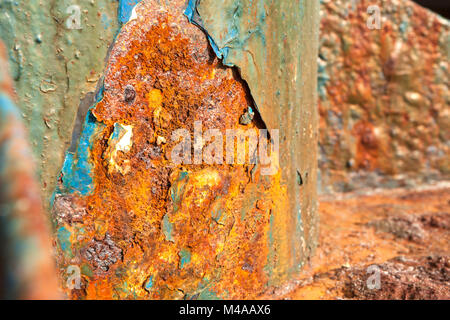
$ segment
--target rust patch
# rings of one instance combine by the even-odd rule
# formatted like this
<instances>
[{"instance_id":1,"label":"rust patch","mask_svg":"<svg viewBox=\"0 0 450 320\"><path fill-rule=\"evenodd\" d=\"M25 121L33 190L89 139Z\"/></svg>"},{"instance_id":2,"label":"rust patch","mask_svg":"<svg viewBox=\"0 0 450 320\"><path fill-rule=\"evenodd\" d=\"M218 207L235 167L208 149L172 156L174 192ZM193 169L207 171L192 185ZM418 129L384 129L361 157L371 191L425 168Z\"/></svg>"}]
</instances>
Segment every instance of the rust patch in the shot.
<instances>
[{"instance_id":1,"label":"rust patch","mask_svg":"<svg viewBox=\"0 0 450 320\"><path fill-rule=\"evenodd\" d=\"M194 298L254 298L266 288L271 271L271 261L278 259L278 254L289 256L288 248L279 247L277 252L271 254L270 218L274 214L283 214L286 191L280 184L281 171L272 176L262 176L259 165L199 164L176 165L171 158L172 150L180 142L172 140L172 133L180 127L190 132L192 141L196 121L202 121L202 130L218 129L225 138L227 129L257 130L262 127L253 118L241 125L239 120L252 106L251 98L242 82L230 68L223 67L208 45L205 35L182 15L183 1L176 1L168 8L156 10L152 6L154 1L146 1L137 7L138 18L126 24L118 37L110 55L104 81L104 98L91 110L97 121L104 123L105 127L93 142L91 157L94 167L95 190L91 195L84 197L86 213L82 222L78 221L70 228L73 257L67 259L60 253L60 267L82 259L94 273L84 272L84 289L72 294L71 298L82 299L142 298L157 299ZM54 204L57 212L69 211L68 215L73 216L70 205L59 200ZM70 220L63 218L58 222L68 227ZM272 228L277 228L280 218Z\"/></svg>"},{"instance_id":2,"label":"rust patch","mask_svg":"<svg viewBox=\"0 0 450 320\"><path fill-rule=\"evenodd\" d=\"M83 251L83 257L91 263L95 270L99 270L105 272L109 270L110 266L121 260L123 256L122 251L115 243L111 238L109 234L106 234L105 238L102 240L93 239Z\"/></svg>"}]
</instances>

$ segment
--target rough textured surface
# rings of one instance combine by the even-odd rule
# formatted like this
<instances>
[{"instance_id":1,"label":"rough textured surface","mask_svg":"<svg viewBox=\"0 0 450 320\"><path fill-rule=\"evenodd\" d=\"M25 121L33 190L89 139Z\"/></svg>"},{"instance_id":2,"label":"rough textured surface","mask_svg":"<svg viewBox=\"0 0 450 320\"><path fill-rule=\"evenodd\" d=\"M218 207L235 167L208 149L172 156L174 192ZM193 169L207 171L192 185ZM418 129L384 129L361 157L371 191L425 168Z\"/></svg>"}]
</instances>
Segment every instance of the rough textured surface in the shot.
<instances>
[{"instance_id":1,"label":"rough textured surface","mask_svg":"<svg viewBox=\"0 0 450 320\"><path fill-rule=\"evenodd\" d=\"M348 191L371 187L391 187L416 184L422 181L448 178L449 170L448 121L448 63L449 47L448 22L409 1L380 0L366 1L341 0L337 1L321 1L321 46L319 63L320 125L320 146L321 192ZM32 146L41 170L41 185L48 200L54 189L55 177L62 164L64 151L69 147L75 117L80 106L81 111L75 131L79 131L84 118L83 111L92 104L97 81L102 73L107 49L111 43L119 21L126 21L132 13L129 4L139 2L135 0L120 1L117 15L117 1L35 1L17 2L5 0L0 3L0 37L6 41L22 113L31 132ZM271 105L284 106L290 99L279 96L290 90L281 90L272 83L292 87L282 77L291 78L287 72L297 72L297 76L311 77L314 70L301 72L300 63L296 65L292 59L298 48L280 47L278 41L293 25L285 15L279 31L265 14L269 9L275 12L274 21L287 12L301 16L315 1L291 2L286 5L296 7L281 10L282 1L266 2L262 1L252 9L245 1L224 1L216 11L217 4L203 1L198 11L203 15L204 23L217 43L228 53L227 62L238 66L252 90L252 94L270 126L274 127L278 120L272 120ZM66 24L69 14L65 10L72 4L80 4L83 30L68 30ZM367 28L367 6L379 5L381 12L381 30ZM308 122L311 115L300 112L289 116L293 123L300 121ZM302 32L289 32L289 36L311 37L302 25ZM310 170L306 164L300 166L299 171L304 174ZM293 168L285 173L295 177L297 169ZM255 71L261 62L267 70ZM286 67L282 71L276 64L281 61ZM288 52L286 57L279 56L279 50ZM314 146L302 145L300 149L310 149ZM304 97L296 96L293 100L304 101ZM312 27L307 16L304 23ZM293 139L300 143L309 139ZM254 65L252 61L254 56L259 62ZM274 65L265 64L269 59ZM260 50L264 43L267 49ZM313 88L304 88L310 93Z\"/></svg>"},{"instance_id":2,"label":"rough textured surface","mask_svg":"<svg viewBox=\"0 0 450 320\"><path fill-rule=\"evenodd\" d=\"M202 81L214 83L215 73L220 81L234 83L235 92L221 96L197 97L199 104L178 106L187 114L157 108L160 99L166 104L174 102L177 92L164 92L160 97L158 91L167 85L187 91L189 83L177 83L163 75L159 75L161 83L152 83L153 79L134 79L138 82L115 89L105 86L105 101L97 106L97 114L85 111L103 96L103 62L119 24L124 23L133 15L132 7L138 0L110 1L34 1L18 2L6 0L0 2L0 36L7 45L23 118L30 129L33 151L38 160L41 185L47 206L57 180L56 174L63 164L63 153L68 150L59 184L60 191L65 190L67 194L58 194L51 199L56 236L61 247L73 251L67 244L81 240L71 237L70 230L92 215L84 197L98 191L93 175L95 164L89 162L91 155L89 151L97 133L122 135L130 121L148 116L147 121L160 127L159 136L149 139L158 130L139 124L135 137L142 135L137 145L148 143L136 156L136 161L147 170L158 171L152 182L150 193L159 199L178 178L169 176L170 171L154 170L155 163L166 157L167 124L179 125L192 118L192 112L199 108L205 114L204 125L217 124L220 129L237 127L281 129L283 175L265 179L266 189L261 187L256 167L237 169L236 180L250 180L254 185L249 192L255 194L254 198L235 200L244 202L242 212L255 211L242 228L253 228L251 219L264 221L252 232L259 235L253 241L265 242L259 238L265 233L270 234L271 262L245 261L241 269L254 275L247 282L257 281L253 294L267 282L258 278L262 275L270 282L279 282L296 272L313 249L317 233L315 227L315 152L297 153L299 149L311 150L316 148L314 100L316 95L315 81L304 81L316 74L315 61L318 33L318 2L300 2L280 1L262 6L256 3L253 9L244 1L235 2L247 9L250 16L257 11L254 23L269 12L270 17L258 36L267 40L267 50L262 57L257 47L249 47L258 60L248 68L259 68L264 74L247 73L245 64L239 63L240 70L247 76L258 100L267 97L260 105L267 119L262 119L255 106L245 84L235 72L223 67L206 48L205 36L196 29L196 33L202 43L200 52L194 52L194 62L187 63L176 54L156 65L166 73L169 68L192 68L197 63L211 65L215 72L205 75ZM112 179L114 168L124 175L137 169L126 164L121 151L113 156L115 164L108 167L106 177ZM108 101L108 88L129 107L131 114L111 113L116 102ZM115 70L125 79L129 79L135 72L142 75L130 52L129 69ZM289 207L275 206L282 214L271 213L272 196L291 201ZM282 87L272 88L256 81L265 81L277 77ZM204 171L205 176L212 174L227 186L231 184L226 175ZM228 107L212 114L206 114L218 100ZM150 115L142 111L142 99L158 110ZM106 232L96 227L95 241L106 242ZM103 153L113 152L116 142L112 138ZM127 258L123 256L106 261L107 267ZM178 0L169 3L182 11L187 7ZM76 9L72 5L80 7L80 30L76 25ZM94 290L96 283L85 296L103 296ZM148 87L138 87L143 83L150 83L156 91L147 92ZM219 212L214 212L214 219L222 229ZM270 184L281 185L280 190L270 191ZM107 243L117 241L117 233L113 233ZM163 225L171 226L170 218L167 214ZM269 271L263 271L252 263L266 266ZM192 94L182 98L196 102ZM178 34L177 27L171 25L172 34ZM148 11L158 11L159 2ZM256 198L266 197L270 200L256 202ZM126 225L132 217L121 217ZM285 27L294 28L293 32L286 33ZM268 65L266 58L267 54L273 57ZM171 233L165 230L165 236L171 239ZM168 54L164 49L156 54ZM213 192L225 192L218 187ZM236 273L238 277L245 278L244 274ZM130 190L121 190L121 196ZM87 119L82 133L82 123ZM127 182L120 179L120 186ZM291 239L285 234L294 234ZM83 269L89 274L93 270Z\"/></svg>"},{"instance_id":3,"label":"rough textured surface","mask_svg":"<svg viewBox=\"0 0 450 320\"><path fill-rule=\"evenodd\" d=\"M262 0L255 1L245 0L227 0L218 2L214 0L198 0L197 9L199 22L210 36L225 64L237 66L242 78L247 82L254 100L264 122L268 128L280 129L280 164L283 181L287 185L289 212L294 220L296 228L303 228L308 251L312 250L317 236L316 202L317 160L317 81L316 83L319 28L318 22L319 0L294 0L284 1ZM299 264L308 253L298 253L296 260ZM299 179L303 184L299 189Z\"/></svg>"},{"instance_id":4,"label":"rough textured surface","mask_svg":"<svg viewBox=\"0 0 450 320\"><path fill-rule=\"evenodd\" d=\"M320 221L320 231L319 246L315 255L300 277L294 280L289 284L267 293L266 298L287 299L450 299L450 293L450 200L450 191L449 184L445 182L440 185L421 187L414 191L399 189L378 192L371 195L360 196L354 193L348 193L321 198L319 207ZM369 287L374 270L368 267L378 268L380 277L379 289Z\"/></svg>"},{"instance_id":5,"label":"rough textured surface","mask_svg":"<svg viewBox=\"0 0 450 320\"><path fill-rule=\"evenodd\" d=\"M320 145L319 162L321 177L320 191L325 193L358 190L370 188L390 188L402 186L414 186L418 183L449 178L450 168L450 105L449 84L450 26L449 22L409 1L386 0L368 1L322 1L319 76ZM367 21L371 15L366 12L370 5L379 5L381 16L381 29L368 29Z\"/></svg>"},{"instance_id":6,"label":"rough textured surface","mask_svg":"<svg viewBox=\"0 0 450 320\"><path fill-rule=\"evenodd\" d=\"M69 148L77 111L85 100L91 100L98 81L102 74L107 50L118 28L117 17L117 1L107 0L55 0L43 1L31 0L23 1L1 0L0 5L0 37L6 45L9 55L11 71L14 80L18 98L18 104L26 126L29 130L32 150L37 161L41 185L46 207L54 190L57 175L62 165L65 151ZM80 23L78 30L76 11L74 5L79 7ZM71 18L76 20L69 29L67 20Z\"/></svg>"},{"instance_id":7,"label":"rough textured surface","mask_svg":"<svg viewBox=\"0 0 450 320\"><path fill-rule=\"evenodd\" d=\"M322 1L322 28L319 79L321 126L320 138L322 179L321 190L325 192L359 190L369 187L392 187L448 177L448 109L448 23L408 1L362 1ZM325 201L322 205L322 246L314 263L315 273L293 282L292 286L301 286L294 293L287 295L279 294L287 288L281 288L271 297L312 298L440 298L448 296L448 207L445 203L448 191L433 193L413 193L400 196L373 196L333 203ZM81 96L83 109L95 100L94 92L108 46L116 29L116 1L111 1L103 8L100 1L88 3L88 18L90 30L64 30L66 1L26 1L17 6L15 1L1 1L0 34L6 40L27 126L32 128L34 148L42 163L53 171L41 174L46 194L51 193L55 173L61 165L63 152L67 147ZM92 212L84 198L70 193L55 197L54 216L57 231L59 245L67 250L61 257L61 265L74 263L83 258L83 289L73 293L73 297L138 297L116 286L112 291L104 273L114 271L117 265L128 262L123 239L114 235L101 218L94 222L95 230L86 232L79 222ZM286 63L286 69L267 65L268 75L254 71L244 49L261 47L261 41L277 41L280 30L272 32L264 17L265 8L281 9L281 2L248 11L244 1L222 3L222 11L213 12L214 2L199 9L208 24L208 16L230 12L230 5L237 4L237 16L223 15L243 27L239 32L251 31L256 34L248 39L237 37L232 45L239 52L228 56L247 76L255 100L285 94L285 90L258 93L262 90L272 90L274 78L287 89L292 85L283 80L287 71L298 72L294 63ZM377 294L363 287L367 276L366 269L374 261L387 273L385 280L388 285ZM122 103L133 105L143 99L140 88L128 84L116 89ZM379 4L382 15L382 30L369 30L365 24L369 16L366 9L371 4ZM141 150L140 158L150 169L153 162L161 158L162 150L161 143ZM252 49L264 61L291 61L277 55L281 47L273 44L268 51ZM278 121L263 105L285 105L290 98L283 97L278 100L257 102L268 121ZM180 250L173 263L177 266L188 266L193 259L191 251ZM156 280L151 277L134 281L138 287L145 282L138 292L149 296ZM218 41L224 24L213 25L210 21L207 27L218 43L227 44L227 38ZM248 110L240 110L231 116L234 121L249 123ZM147 194L158 194L168 189L164 179L156 179L163 182L147 190ZM132 215L120 214L115 217L119 224L128 225L136 218ZM172 216L163 220L165 239L174 239L170 229ZM292 168L296 181L305 181L306 167L300 167L299 174ZM111 18L111 27L100 37L106 20L97 18L99 14ZM240 269L251 274L255 267L245 260ZM119 13L126 22L132 11L125 7ZM94 182L88 179L81 193L89 193ZM95 64L94 76L79 66ZM249 26L240 22L247 15L253 16ZM128 208L122 201L126 192L118 190L121 206ZM255 203L256 210L265 210L267 203ZM183 295L166 289L162 296ZM263 86L257 82L255 74L270 84ZM302 114L301 119L308 122L312 114ZM264 30L273 36L265 39L260 36ZM164 113L158 120L161 126L167 120ZM109 122L107 139L115 128ZM314 71L297 74L308 78ZM405 207L409 213L417 210L417 215L404 214ZM89 147L89 141L82 141L81 147ZM295 55L295 49L283 46L288 51ZM116 119L133 118L118 114ZM83 59L70 70L71 63ZM159 230L160 223L148 230ZM421 281L411 282L413 277L420 277ZM306 8L300 0L297 8ZM80 56L74 47L83 49ZM406 254L407 260L395 257ZM296 15L296 10L283 10ZM71 245L78 241L85 246ZM158 93L151 100L158 101ZM214 214L213 221L221 220ZM294 93L295 100L302 99ZM136 235L129 232L129 239ZM201 294L192 297L203 298Z\"/></svg>"},{"instance_id":8,"label":"rough textured surface","mask_svg":"<svg viewBox=\"0 0 450 320\"><path fill-rule=\"evenodd\" d=\"M210 48L205 34L184 16L185 0L171 1L169 6L154 0L145 0L136 5L134 18L124 25L109 54L102 95L87 115L76 152L68 152L59 182L53 208L59 267L64 270L71 265L79 265L82 272L82 289L69 291L70 298L174 299L255 298L269 287L284 282L299 271L315 244L315 193L308 193L314 184L314 165L303 183L295 172L296 193L305 211L295 211L290 207L288 188L277 161L273 162L273 175L264 175L264 163L250 163L250 158L243 164L208 164L206 159L200 164L177 164L172 158L179 141L172 138L173 131L184 128L190 140L196 130L216 129L225 137L227 129L254 130L265 128L260 116L254 112L255 107L246 85L232 68L224 67ZM220 152L216 149L214 159L228 157L228 151ZM263 138L258 141L258 150L271 142ZM192 138L195 144L203 144L203 152L212 146ZM272 150L273 160L279 156L278 150ZM201 121L202 128L198 129L195 121Z\"/></svg>"}]
</instances>

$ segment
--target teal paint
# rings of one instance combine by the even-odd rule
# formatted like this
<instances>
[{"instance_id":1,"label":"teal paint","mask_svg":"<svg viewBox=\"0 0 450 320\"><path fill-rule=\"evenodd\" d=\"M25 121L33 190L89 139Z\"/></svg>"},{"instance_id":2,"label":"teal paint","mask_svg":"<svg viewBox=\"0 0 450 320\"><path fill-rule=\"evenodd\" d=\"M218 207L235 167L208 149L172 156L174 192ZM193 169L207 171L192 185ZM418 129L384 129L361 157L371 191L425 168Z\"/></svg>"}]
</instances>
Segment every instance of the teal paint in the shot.
<instances>
[{"instance_id":1,"label":"teal paint","mask_svg":"<svg viewBox=\"0 0 450 320\"><path fill-rule=\"evenodd\" d=\"M220 198L216 198L216 199L212 205L211 206L211 217L216 223L220 224L223 219L223 204L221 200L220 202Z\"/></svg>"},{"instance_id":2,"label":"teal paint","mask_svg":"<svg viewBox=\"0 0 450 320\"><path fill-rule=\"evenodd\" d=\"M57 230L57 235L58 241L60 245L62 250L66 255L71 256L72 256L71 241L70 242L71 233L63 226Z\"/></svg>"},{"instance_id":3,"label":"teal paint","mask_svg":"<svg viewBox=\"0 0 450 320\"><path fill-rule=\"evenodd\" d=\"M206 278L203 278L201 282L200 282L196 291L198 292L195 296L196 301L197 300L221 300L221 299L216 292L214 292L211 288L211 279L204 277ZM221 296L225 296L226 292L222 292ZM194 299L194 296L190 298Z\"/></svg>"},{"instance_id":4,"label":"teal paint","mask_svg":"<svg viewBox=\"0 0 450 320\"><path fill-rule=\"evenodd\" d=\"M296 257L297 264L292 265L291 268L291 273L295 273L300 271L302 266L303 266L303 262L301 258L302 253L303 254L304 250L305 249L301 246L305 244L305 240L299 241L295 240L300 238L301 239L304 233L301 208L300 208L297 213L296 219L295 230L295 235L292 239L292 244L293 256Z\"/></svg>"},{"instance_id":5,"label":"teal paint","mask_svg":"<svg viewBox=\"0 0 450 320\"><path fill-rule=\"evenodd\" d=\"M93 277L94 273L90 265L86 263L82 265L80 269L81 269L81 274L85 275L89 277Z\"/></svg>"},{"instance_id":6,"label":"teal paint","mask_svg":"<svg viewBox=\"0 0 450 320\"><path fill-rule=\"evenodd\" d=\"M105 30L109 29L110 28L112 23L112 19L109 18L108 15L104 14L102 14L101 21L103 25Z\"/></svg>"},{"instance_id":7,"label":"teal paint","mask_svg":"<svg viewBox=\"0 0 450 320\"><path fill-rule=\"evenodd\" d=\"M125 131L122 126L116 123L114 125L114 129L112 134L110 138L113 141L118 140L120 137L121 133L123 133Z\"/></svg>"},{"instance_id":8,"label":"teal paint","mask_svg":"<svg viewBox=\"0 0 450 320\"><path fill-rule=\"evenodd\" d=\"M408 21L404 21L400 24L399 28L401 32L402 33L406 33L407 29L408 31L409 26L409 22Z\"/></svg>"},{"instance_id":9,"label":"teal paint","mask_svg":"<svg viewBox=\"0 0 450 320\"><path fill-rule=\"evenodd\" d=\"M229 59L230 55L234 55L235 51L245 50L251 38L257 37L265 47L266 43L264 29L266 18L266 14L264 6L264 1L260 0L255 3L253 1L237 0L227 0L214 3L214 8L209 7L209 3L202 7L198 0L189 0L185 14L191 23L195 24L205 32L212 47L218 58L222 59L223 64L227 66L236 66L233 56ZM221 17L215 21L205 22L202 18L200 7L212 10L216 13L220 12ZM256 19L251 11L256 8ZM244 15L244 10L249 13Z\"/></svg>"},{"instance_id":10,"label":"teal paint","mask_svg":"<svg viewBox=\"0 0 450 320\"><path fill-rule=\"evenodd\" d=\"M180 263L180 269L181 269L187 264L191 261L191 252L187 249L183 249L179 251Z\"/></svg>"},{"instance_id":11,"label":"teal paint","mask_svg":"<svg viewBox=\"0 0 450 320\"><path fill-rule=\"evenodd\" d=\"M153 285L153 276L150 276L145 284L144 288L148 291L150 291L152 289Z\"/></svg>"},{"instance_id":12,"label":"teal paint","mask_svg":"<svg viewBox=\"0 0 450 320\"><path fill-rule=\"evenodd\" d=\"M95 90L96 77L103 72L108 49L118 30L118 1L114 0L79 1L65 0L50 0L46 1L34 0L20 1L0 0L0 38L6 46L8 52L10 69L17 95L20 113L29 132L33 153L38 165L38 173L44 198L44 204L48 208L57 183L57 177L63 165L66 151L70 143L72 132L80 102L84 95ZM71 14L69 9L72 5L79 6L81 15L81 29L71 29L65 24Z\"/></svg>"},{"instance_id":13,"label":"teal paint","mask_svg":"<svg viewBox=\"0 0 450 320\"><path fill-rule=\"evenodd\" d=\"M167 213L166 215L164 215L162 223L162 230L166 240L169 241L174 242L173 234L173 224L169 221L169 217Z\"/></svg>"},{"instance_id":14,"label":"teal paint","mask_svg":"<svg viewBox=\"0 0 450 320\"><path fill-rule=\"evenodd\" d=\"M184 194L185 188L189 178L188 172L182 171L184 172L180 172L178 179L175 182L171 187L169 191L169 192L172 202L174 212L178 211L182 203L182 198Z\"/></svg>"},{"instance_id":15,"label":"teal paint","mask_svg":"<svg viewBox=\"0 0 450 320\"><path fill-rule=\"evenodd\" d=\"M207 290L203 290L198 296L197 299L200 300L221 300L215 292L209 289L205 289Z\"/></svg>"},{"instance_id":16,"label":"teal paint","mask_svg":"<svg viewBox=\"0 0 450 320\"><path fill-rule=\"evenodd\" d=\"M9 97L4 94L0 92L0 128L4 128L7 124L11 122L11 118L18 121L21 118L16 107L13 102ZM7 141L0 144L1 149L0 150L0 173L4 173L6 169L7 163L6 159L8 150L11 146ZM3 184L0 188L6 188Z\"/></svg>"},{"instance_id":17,"label":"teal paint","mask_svg":"<svg viewBox=\"0 0 450 320\"><path fill-rule=\"evenodd\" d=\"M120 0L119 3L118 15L118 19L121 24L128 22L132 14L134 7L142 0Z\"/></svg>"},{"instance_id":18,"label":"teal paint","mask_svg":"<svg viewBox=\"0 0 450 320\"><path fill-rule=\"evenodd\" d=\"M0 120L3 127L4 121L7 121L9 115L10 116L11 115L18 119L20 119L20 115L17 108L11 99L6 95L2 93L0 93Z\"/></svg>"},{"instance_id":19,"label":"teal paint","mask_svg":"<svg viewBox=\"0 0 450 320\"><path fill-rule=\"evenodd\" d=\"M200 17L198 16L197 5L197 1L199 0L189 0L187 6L187 7L184 13L190 22L194 24L204 31L213 50L218 57L218 58L222 59L227 56L228 52L228 48L224 48L220 49L213 39L208 33L208 32L203 26Z\"/></svg>"}]
</instances>

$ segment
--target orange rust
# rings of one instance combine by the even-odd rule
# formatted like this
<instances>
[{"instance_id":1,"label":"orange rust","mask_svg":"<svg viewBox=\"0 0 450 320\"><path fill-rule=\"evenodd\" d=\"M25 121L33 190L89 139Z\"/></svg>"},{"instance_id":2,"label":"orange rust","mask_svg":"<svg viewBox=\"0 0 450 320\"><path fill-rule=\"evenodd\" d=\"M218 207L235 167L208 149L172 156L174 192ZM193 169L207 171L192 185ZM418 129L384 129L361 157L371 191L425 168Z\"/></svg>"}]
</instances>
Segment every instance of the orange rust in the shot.
<instances>
[{"instance_id":1,"label":"orange rust","mask_svg":"<svg viewBox=\"0 0 450 320\"><path fill-rule=\"evenodd\" d=\"M206 291L220 298L253 298L265 290L268 281L269 231L271 214L282 211L286 190L280 185L281 173L268 177L261 176L260 169L251 164L239 165L176 165L171 160L171 151L178 142L172 142L171 135L174 130L184 128L193 134L195 121L202 121L203 129L219 129L225 138L225 129L255 130L261 126L255 121L246 126L239 125L239 118L252 105L243 83L230 68L224 68L211 50L203 33L193 26L177 11L157 12L144 3L138 10L138 19L125 25L111 53L106 73L104 99L92 110L96 119L106 125L94 142L91 158L94 164L95 192L83 199L87 213L83 221L83 239L72 239L77 245L77 258L93 270L93 276L83 276L83 290L72 290L72 298L103 299L121 298L154 299L193 298ZM122 252L106 270L99 270L83 255L88 241L96 241L103 246L108 236ZM132 145L129 150L112 152L111 136L117 123L132 130ZM290 259L288 249L280 247L277 259ZM173 227L171 240L163 231L164 223L170 223ZM189 251L190 259L182 265L182 249ZM174 193L181 194L179 204L171 198ZM275 226L286 223L275 217ZM183 179L182 172L186 172L189 179ZM152 287L144 287L151 280ZM257 204L259 197L266 200Z\"/></svg>"}]
</instances>

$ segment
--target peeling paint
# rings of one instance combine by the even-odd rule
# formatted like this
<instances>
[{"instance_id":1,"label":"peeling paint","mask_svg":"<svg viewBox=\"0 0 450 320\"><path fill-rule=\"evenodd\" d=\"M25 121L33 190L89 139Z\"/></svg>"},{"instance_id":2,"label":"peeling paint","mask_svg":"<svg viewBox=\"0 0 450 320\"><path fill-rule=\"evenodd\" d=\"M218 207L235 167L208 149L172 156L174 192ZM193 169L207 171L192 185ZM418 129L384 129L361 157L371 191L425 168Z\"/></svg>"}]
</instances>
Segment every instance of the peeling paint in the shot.
<instances>
[{"instance_id":1,"label":"peeling paint","mask_svg":"<svg viewBox=\"0 0 450 320\"><path fill-rule=\"evenodd\" d=\"M317 127L318 115L316 110L317 92L317 67L319 27L318 23L319 1L226 0L219 2L212 0L195 1L191 0L185 13L191 22L205 32L217 56L222 59L225 65L236 66L240 74L248 85L257 110L266 127L280 129L281 142L280 147L281 152L280 167L283 168L282 181L288 187L289 207L288 211L297 229L303 224L305 234L312 236L300 239L312 243L317 236L315 210L317 168L315 155L317 146ZM315 248L312 244L307 251L297 250L294 265L297 265L309 255L309 250ZM297 180L297 171L310 173L310 181L299 187ZM297 212L303 212L303 217L298 217ZM322 89L324 78L320 84Z\"/></svg>"},{"instance_id":2,"label":"peeling paint","mask_svg":"<svg viewBox=\"0 0 450 320\"><path fill-rule=\"evenodd\" d=\"M94 273L83 281L83 290L71 293L73 298L145 298L158 299L195 297L200 298L250 298L287 279L309 252L295 248L298 237L305 236L290 229L297 216L289 214L287 188L278 166L274 176L262 176L260 165L178 165L169 161L175 144L169 134L180 128L200 130L193 124L201 120L205 129L215 127L224 133L226 129L245 127L249 130L264 127L256 115L253 101L244 83L232 69L223 67L221 61L210 52L205 35L184 17L185 1L172 1L168 7L155 0L144 0L135 7L135 18L124 24L110 52L101 96L88 113L76 152L67 154L67 165L60 178L57 194L70 194L75 207L86 211L83 221L58 219L55 223L58 228L69 222L84 229L82 236L76 230L70 246L76 256L84 260L86 247L96 239L108 239L123 252L122 259L113 259L104 270L91 266ZM58 254L58 263L62 268L71 262ZM108 170L112 163L117 170Z\"/></svg>"},{"instance_id":3,"label":"peeling paint","mask_svg":"<svg viewBox=\"0 0 450 320\"><path fill-rule=\"evenodd\" d=\"M96 85L104 68L104 60L110 45L118 29L118 2L109 0L83 1L57 0L41 1L30 0L26 1L0 1L0 37L4 42L9 54L10 68L13 77L18 98L18 108L26 126L29 130L33 155L38 161L38 170L45 206L48 207L49 201L54 190L57 176L64 162L64 155L70 144L72 132L80 102L83 98L96 90ZM79 6L80 14L80 29L68 29L67 20L72 14L69 8L73 5Z\"/></svg>"}]
</instances>

